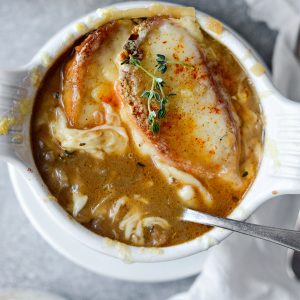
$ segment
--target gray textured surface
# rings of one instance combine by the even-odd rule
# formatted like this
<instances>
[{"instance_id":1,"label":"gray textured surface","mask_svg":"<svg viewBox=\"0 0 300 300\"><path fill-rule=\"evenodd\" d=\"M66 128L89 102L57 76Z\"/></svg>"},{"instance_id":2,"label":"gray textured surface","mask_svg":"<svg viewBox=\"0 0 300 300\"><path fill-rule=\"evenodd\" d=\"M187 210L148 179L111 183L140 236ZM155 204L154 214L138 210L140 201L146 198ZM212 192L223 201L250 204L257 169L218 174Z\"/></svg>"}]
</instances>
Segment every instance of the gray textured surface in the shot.
<instances>
[{"instance_id":1,"label":"gray textured surface","mask_svg":"<svg viewBox=\"0 0 300 300\"><path fill-rule=\"evenodd\" d=\"M0 161L0 287L38 288L58 293L74 300L91 299L162 299L188 288L192 282L193 278L168 283L156 284L139 284L117 281L93 274L75 265L57 253L42 239L29 222L21 210L10 184L5 164ZM15 68L27 62L46 41L64 25L76 18L92 10L115 1L77 0L0 0L0 35L1 39L0 56L0 68ZM272 51L276 33L270 31L262 24L252 22L246 15L246 7L242 0L205 0L185 1L176 1L176 2L193 6L220 19L232 27L251 43L270 66Z\"/></svg>"}]
</instances>

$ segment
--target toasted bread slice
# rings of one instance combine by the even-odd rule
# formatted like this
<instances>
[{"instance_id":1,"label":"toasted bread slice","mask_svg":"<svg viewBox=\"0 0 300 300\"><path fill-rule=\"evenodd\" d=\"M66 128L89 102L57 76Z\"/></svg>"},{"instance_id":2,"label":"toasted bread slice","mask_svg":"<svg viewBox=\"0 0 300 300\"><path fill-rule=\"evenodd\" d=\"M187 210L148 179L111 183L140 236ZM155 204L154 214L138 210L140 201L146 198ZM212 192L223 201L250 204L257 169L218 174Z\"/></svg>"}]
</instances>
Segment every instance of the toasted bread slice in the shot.
<instances>
[{"instance_id":1,"label":"toasted bread slice","mask_svg":"<svg viewBox=\"0 0 300 300\"><path fill-rule=\"evenodd\" d=\"M133 26L132 21L120 20L118 21L113 21L104 25L87 36L80 45L75 48L75 51L66 65L63 72L63 85L62 100L69 127L78 128L78 129L89 128L100 125L104 122L102 115L104 110L101 104L103 100L113 106L117 106L117 100L114 93L114 82L118 76L118 55L128 37Z\"/></svg>"},{"instance_id":2,"label":"toasted bread slice","mask_svg":"<svg viewBox=\"0 0 300 300\"><path fill-rule=\"evenodd\" d=\"M130 127L142 134L146 140L156 148L158 154L171 165L201 178L207 178L215 176L222 176L227 180L238 184L240 180L239 168L240 148L240 139L238 119L230 103L230 99L222 85L222 81L218 74L214 74L209 67L209 62L206 57L204 45L198 23L193 19L189 18L175 19L164 17L154 17L146 20L135 27L121 56L122 60L130 55L134 55L141 60L141 65L147 70L153 73L155 69L157 54L162 54L169 60L185 62L193 66L189 67L179 64L167 65L167 70L163 75L156 72L156 76L162 77L165 82L164 94L177 93L168 99L166 116L160 120L160 131L156 134L152 133L149 128L147 101L142 95L143 91L150 89L152 79L140 69L130 64L122 64L120 71L120 78L118 86L118 94L128 117ZM151 108L157 110L158 104L152 101Z\"/></svg>"}]
</instances>

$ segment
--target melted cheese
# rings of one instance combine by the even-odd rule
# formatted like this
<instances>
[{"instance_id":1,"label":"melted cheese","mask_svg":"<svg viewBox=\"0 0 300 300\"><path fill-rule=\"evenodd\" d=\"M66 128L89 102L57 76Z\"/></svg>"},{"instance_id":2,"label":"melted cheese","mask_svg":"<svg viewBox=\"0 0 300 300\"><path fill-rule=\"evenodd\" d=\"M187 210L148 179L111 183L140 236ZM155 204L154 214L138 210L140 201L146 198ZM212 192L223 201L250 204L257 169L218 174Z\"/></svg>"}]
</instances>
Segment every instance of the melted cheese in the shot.
<instances>
[{"instance_id":1,"label":"melted cheese","mask_svg":"<svg viewBox=\"0 0 300 300\"><path fill-rule=\"evenodd\" d=\"M186 189L186 185L193 187L197 190L202 197L204 201L207 205L212 205L212 197L208 191L199 180L197 180L194 176L169 165L158 158L158 157L154 158L154 162L157 167L160 171L168 180L170 184L178 182ZM179 196L180 196L184 205L193 208L198 208L198 202L196 197L186 197L186 191L182 194L182 188L180 193L179 191Z\"/></svg>"},{"instance_id":2,"label":"melted cheese","mask_svg":"<svg viewBox=\"0 0 300 300\"><path fill-rule=\"evenodd\" d=\"M79 129L91 128L101 124L102 119L98 116L103 112L102 103L107 103L117 107L117 101L114 92L114 84L118 77L118 67L119 65L118 56L134 25L131 20L120 20L114 23L109 23L90 34L76 49L73 55L64 68L62 99L69 126Z\"/></svg>"},{"instance_id":3,"label":"melted cheese","mask_svg":"<svg viewBox=\"0 0 300 300\"><path fill-rule=\"evenodd\" d=\"M123 46L128 38L133 27L132 21L127 20L123 20L122 25L115 35L110 36L103 46L102 49L97 58L97 63L99 67L97 71L99 72L99 78L103 77L102 78L112 83L113 84L118 78L118 74L120 62L119 59L119 54L121 51Z\"/></svg>"},{"instance_id":4,"label":"melted cheese","mask_svg":"<svg viewBox=\"0 0 300 300\"><path fill-rule=\"evenodd\" d=\"M138 37L136 43L138 47L137 51L143 53L142 67L151 72L155 72L156 58L157 53L164 55L170 61L179 61L188 62L189 66L169 65L168 71L161 76L165 82L164 93L176 93L168 102L167 107L168 114L160 122L160 131L157 138L150 134L147 117L148 111L145 100L141 95L142 91L149 89L149 79L141 69L131 65L122 66L120 72L120 85L119 94L124 106L129 106L125 111L129 116L126 121L130 127L135 126L140 133L144 135L149 145L154 143L164 161L177 168L193 174L201 179L218 177L234 186L240 186L242 182L239 172L240 142L239 120L230 101L230 97L219 79L219 75L208 66L215 61L206 61L206 46L200 43L202 35L194 19L190 17L180 19L160 18L144 22L137 27L135 33Z\"/></svg>"},{"instance_id":5,"label":"melted cheese","mask_svg":"<svg viewBox=\"0 0 300 300\"><path fill-rule=\"evenodd\" d=\"M160 217L143 217L143 213L134 208L127 213L119 224L119 229L124 232L124 236L126 240L131 241L137 245L143 245L145 240L144 235L144 228L152 228L155 226L159 226L163 230L167 230L170 228L170 224L164 219Z\"/></svg>"},{"instance_id":6,"label":"melted cheese","mask_svg":"<svg viewBox=\"0 0 300 300\"><path fill-rule=\"evenodd\" d=\"M212 197L208 191L203 185L200 181L190 174L179 169L171 166L166 162L162 160L159 154L152 143L146 142L142 135L139 132L137 128L133 126L130 129L131 137L134 143L139 154L143 156L147 156L151 157L153 162L156 167L167 180L170 184L174 184L174 179L180 184L178 192L184 206L192 208L198 208L198 204L197 197L192 197L190 196L188 200L186 194L179 191L187 186L196 190L201 196L204 200L207 205L212 205ZM121 111L121 117L124 122L128 122L128 115L124 106Z\"/></svg>"},{"instance_id":7,"label":"melted cheese","mask_svg":"<svg viewBox=\"0 0 300 300\"><path fill-rule=\"evenodd\" d=\"M83 209L86 204L88 200L88 196L84 195L79 191L79 187L78 185L74 185L72 188L72 192L73 208L73 213L72 213L74 217L77 217L79 212Z\"/></svg>"},{"instance_id":8,"label":"melted cheese","mask_svg":"<svg viewBox=\"0 0 300 300\"><path fill-rule=\"evenodd\" d=\"M191 7L187 7L157 4L153 4L145 8L135 8L123 10L114 8L114 7L103 9L98 9L97 12L101 19L95 21L93 25L95 29L96 28L104 24L113 20L126 19L143 18L157 16L170 16L175 18L179 18L189 16L195 17L196 13L195 8Z\"/></svg>"},{"instance_id":9,"label":"melted cheese","mask_svg":"<svg viewBox=\"0 0 300 300\"><path fill-rule=\"evenodd\" d=\"M170 224L164 219L160 217L154 216L145 216L145 212L141 210L136 207L135 202L139 201L147 206L148 201L139 195L136 195L132 198L125 196L119 198L111 207L109 211L109 216L113 223L118 222L118 227L123 233L126 240L135 244L136 245L142 245L145 243L144 230L146 228L152 228L155 226L161 227L161 230L167 230L170 228ZM122 207L128 209L127 213L122 216L121 211Z\"/></svg>"},{"instance_id":10,"label":"melted cheese","mask_svg":"<svg viewBox=\"0 0 300 300\"><path fill-rule=\"evenodd\" d=\"M78 129L71 129L67 127L67 121L61 109L57 107L56 114L56 120L50 123L50 127L53 137L58 140L61 146L64 150L71 151L82 150L100 159L104 159L105 154L116 154L120 155L125 153L128 145L128 137L125 129L118 124L116 125L109 123L95 127L91 129L80 130ZM106 120L110 120L108 116Z\"/></svg>"},{"instance_id":11,"label":"melted cheese","mask_svg":"<svg viewBox=\"0 0 300 300\"><path fill-rule=\"evenodd\" d=\"M185 206L189 207L193 207L194 205L195 192L193 187L190 185L186 185L184 186L178 190L178 194L183 201L188 205Z\"/></svg>"},{"instance_id":12,"label":"melted cheese","mask_svg":"<svg viewBox=\"0 0 300 300\"><path fill-rule=\"evenodd\" d=\"M7 116L5 117L1 117L0 120L0 135L7 135L9 130L10 130L10 128L14 125L16 121L14 117Z\"/></svg>"},{"instance_id":13,"label":"melted cheese","mask_svg":"<svg viewBox=\"0 0 300 300\"><path fill-rule=\"evenodd\" d=\"M32 101L26 98L20 100L14 104L12 111L9 115L0 117L0 135L7 135L10 129L14 126L19 125L23 125L23 124L25 120L29 115L32 107Z\"/></svg>"}]
</instances>

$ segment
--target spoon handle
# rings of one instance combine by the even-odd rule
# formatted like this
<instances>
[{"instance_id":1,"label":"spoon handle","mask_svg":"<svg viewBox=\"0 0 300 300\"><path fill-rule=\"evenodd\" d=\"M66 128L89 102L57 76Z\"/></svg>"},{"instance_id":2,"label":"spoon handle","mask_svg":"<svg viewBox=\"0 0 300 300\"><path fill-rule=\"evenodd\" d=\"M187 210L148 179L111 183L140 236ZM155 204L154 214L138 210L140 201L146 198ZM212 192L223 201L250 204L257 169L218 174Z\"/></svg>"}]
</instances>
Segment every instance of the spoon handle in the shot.
<instances>
[{"instance_id":1,"label":"spoon handle","mask_svg":"<svg viewBox=\"0 0 300 300\"><path fill-rule=\"evenodd\" d=\"M231 219L223 218L203 213L189 209L185 209L182 216L182 220L201 224L215 226L255 237L269 241L286 247L300 252L300 231L283 229L265 226L248 223Z\"/></svg>"}]
</instances>

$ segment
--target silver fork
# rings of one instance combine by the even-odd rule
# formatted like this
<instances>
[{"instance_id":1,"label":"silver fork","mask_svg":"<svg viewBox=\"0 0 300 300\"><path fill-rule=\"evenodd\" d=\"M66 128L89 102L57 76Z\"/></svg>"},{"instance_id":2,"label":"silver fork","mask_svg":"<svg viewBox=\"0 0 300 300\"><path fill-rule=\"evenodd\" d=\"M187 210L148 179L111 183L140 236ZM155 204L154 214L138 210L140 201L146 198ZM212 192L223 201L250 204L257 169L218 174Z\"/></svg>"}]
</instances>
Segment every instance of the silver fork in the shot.
<instances>
[{"instance_id":1,"label":"silver fork","mask_svg":"<svg viewBox=\"0 0 300 300\"><path fill-rule=\"evenodd\" d=\"M220 227L226 229L255 237L269 241L283 246L300 252L300 231L284 229L259 225L254 224L235 220L226 218L219 217L196 211L191 209L184 209L184 210L180 218L181 220L200 224Z\"/></svg>"}]
</instances>

